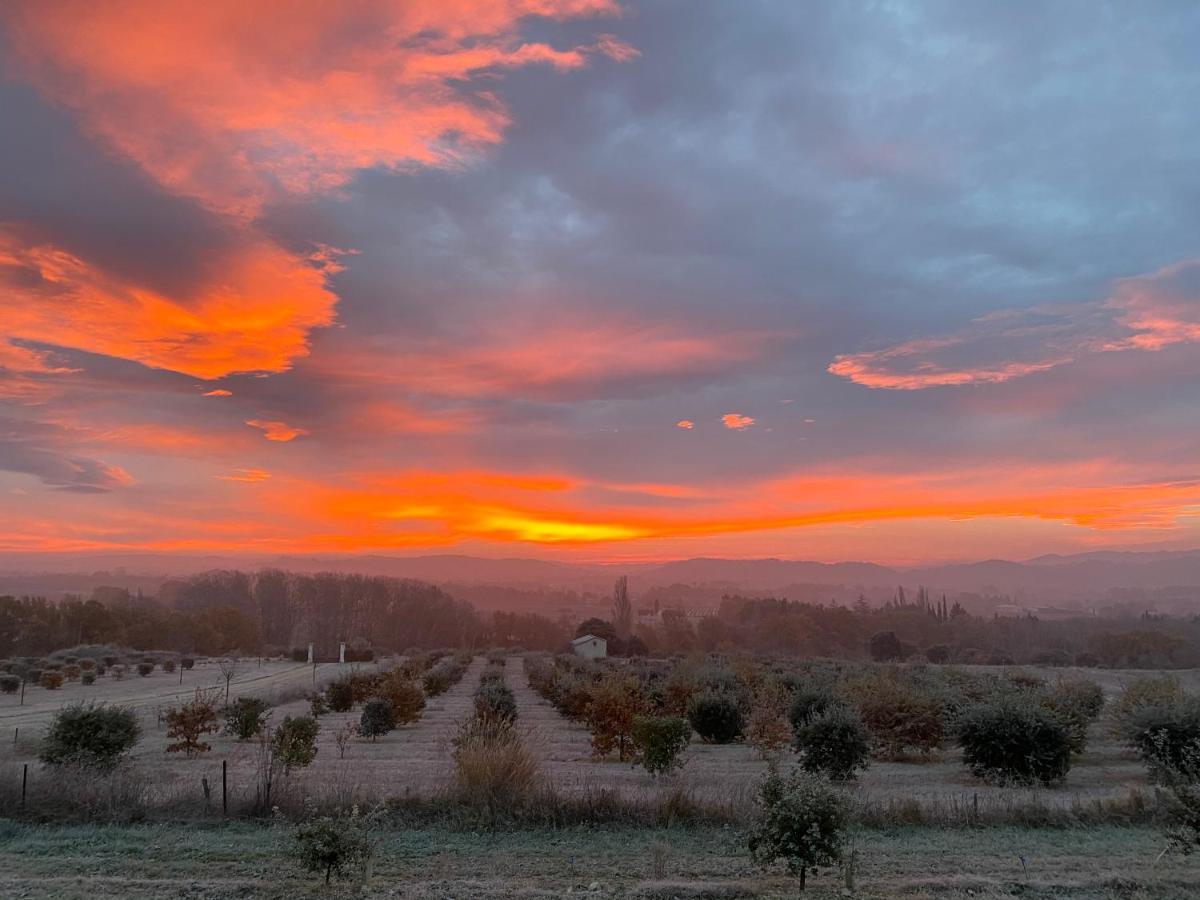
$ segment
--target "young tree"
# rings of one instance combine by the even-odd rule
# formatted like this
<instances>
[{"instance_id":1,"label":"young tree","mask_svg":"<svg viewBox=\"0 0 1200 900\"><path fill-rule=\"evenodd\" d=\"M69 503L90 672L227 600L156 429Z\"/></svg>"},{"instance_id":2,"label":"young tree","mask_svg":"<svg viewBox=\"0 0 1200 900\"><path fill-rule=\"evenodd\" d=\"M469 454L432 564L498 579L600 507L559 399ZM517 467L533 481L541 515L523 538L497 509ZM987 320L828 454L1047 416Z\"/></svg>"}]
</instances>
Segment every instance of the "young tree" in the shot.
<instances>
[{"instance_id":1,"label":"young tree","mask_svg":"<svg viewBox=\"0 0 1200 900\"><path fill-rule=\"evenodd\" d=\"M395 718L393 709L390 701L382 698L374 698L364 704L360 720L359 731L363 736L371 738L372 742L376 741L377 737L391 731L395 726Z\"/></svg>"},{"instance_id":2,"label":"young tree","mask_svg":"<svg viewBox=\"0 0 1200 900\"><path fill-rule=\"evenodd\" d=\"M691 697L687 709L687 718L698 735L708 743L724 744L732 742L742 735L746 722L738 699L732 692L709 689Z\"/></svg>"},{"instance_id":3,"label":"young tree","mask_svg":"<svg viewBox=\"0 0 1200 900\"><path fill-rule=\"evenodd\" d=\"M795 746L801 757L801 764L807 771L824 774L836 782L852 780L858 772L868 767L871 748L870 734L856 713L844 706L834 706L813 717L795 732Z\"/></svg>"},{"instance_id":4,"label":"young tree","mask_svg":"<svg viewBox=\"0 0 1200 900\"><path fill-rule=\"evenodd\" d=\"M681 764L680 756L688 744L692 730L687 720L680 717L647 717L639 716L634 719L632 730L632 739L637 751L637 761L653 776L666 775Z\"/></svg>"},{"instance_id":5,"label":"young tree","mask_svg":"<svg viewBox=\"0 0 1200 900\"><path fill-rule=\"evenodd\" d=\"M285 775L290 774L293 769L304 768L311 764L317 754L316 740L320 726L316 719L308 716L290 717L285 718L271 736L271 743L275 757L283 766Z\"/></svg>"},{"instance_id":6,"label":"young tree","mask_svg":"<svg viewBox=\"0 0 1200 900\"><path fill-rule=\"evenodd\" d=\"M256 735L264 727L270 704L261 698L247 697L240 697L232 704L226 707L224 711L226 732L235 736L242 741L248 740Z\"/></svg>"},{"instance_id":7,"label":"young tree","mask_svg":"<svg viewBox=\"0 0 1200 900\"><path fill-rule=\"evenodd\" d=\"M786 704L786 695L784 689L776 684L766 684L755 695L746 724L745 735L748 742L754 746L764 760L773 760L788 745L792 738L792 730L785 712Z\"/></svg>"},{"instance_id":8,"label":"young tree","mask_svg":"<svg viewBox=\"0 0 1200 900\"><path fill-rule=\"evenodd\" d=\"M621 576L616 580L614 588L613 615L613 626L618 637L623 641L627 640L632 633L633 625L633 617L632 606L628 591L628 580L626 576Z\"/></svg>"},{"instance_id":9,"label":"young tree","mask_svg":"<svg viewBox=\"0 0 1200 900\"><path fill-rule=\"evenodd\" d=\"M633 725L644 704L636 680L615 674L607 677L593 687L587 713L588 724L592 734L592 751L595 758L602 758L616 750L621 761L628 761L633 749Z\"/></svg>"},{"instance_id":10,"label":"young tree","mask_svg":"<svg viewBox=\"0 0 1200 900\"><path fill-rule=\"evenodd\" d=\"M393 670L382 679L377 689L377 695L390 703L395 726L408 724L418 720L425 706L424 692L416 682L399 670Z\"/></svg>"},{"instance_id":11,"label":"young tree","mask_svg":"<svg viewBox=\"0 0 1200 900\"><path fill-rule=\"evenodd\" d=\"M184 752L189 758L212 749L210 745L202 740L203 734L214 733L218 730L216 697L211 693L196 689L193 700L178 708L173 707L167 711L166 716L168 726L167 737L177 739L166 747L167 752Z\"/></svg>"},{"instance_id":12,"label":"young tree","mask_svg":"<svg viewBox=\"0 0 1200 900\"><path fill-rule=\"evenodd\" d=\"M240 660L234 656L221 659L218 663L219 670L225 683L225 702L227 706L229 702L230 687L231 682L238 672L240 665Z\"/></svg>"},{"instance_id":13,"label":"young tree","mask_svg":"<svg viewBox=\"0 0 1200 900\"><path fill-rule=\"evenodd\" d=\"M850 803L846 795L818 776L801 772L785 778L772 769L760 787L760 812L751 829L748 842L751 857L762 866L783 859L791 874L798 876L801 890L805 889L808 868L836 864L842 860L850 818Z\"/></svg>"},{"instance_id":14,"label":"young tree","mask_svg":"<svg viewBox=\"0 0 1200 900\"><path fill-rule=\"evenodd\" d=\"M294 833L296 857L306 871L323 873L325 883L329 884L332 876L343 877L354 867L366 866L374 853L379 840L372 836L373 826L355 807L350 814L333 817L324 817L297 825Z\"/></svg>"}]
</instances>

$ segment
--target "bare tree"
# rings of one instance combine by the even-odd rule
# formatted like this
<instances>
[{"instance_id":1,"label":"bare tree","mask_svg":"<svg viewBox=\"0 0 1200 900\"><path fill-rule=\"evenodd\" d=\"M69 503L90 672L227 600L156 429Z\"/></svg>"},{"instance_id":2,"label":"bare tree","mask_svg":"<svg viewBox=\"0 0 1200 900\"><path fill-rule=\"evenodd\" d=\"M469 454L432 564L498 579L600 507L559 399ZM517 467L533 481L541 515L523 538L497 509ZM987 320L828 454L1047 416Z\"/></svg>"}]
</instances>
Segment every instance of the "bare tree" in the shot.
<instances>
[{"instance_id":1,"label":"bare tree","mask_svg":"<svg viewBox=\"0 0 1200 900\"><path fill-rule=\"evenodd\" d=\"M626 576L621 576L616 581L614 588L613 615L613 624L618 637L624 640L628 639L632 631L633 620L632 607L628 592L628 581Z\"/></svg>"},{"instance_id":2,"label":"bare tree","mask_svg":"<svg viewBox=\"0 0 1200 900\"><path fill-rule=\"evenodd\" d=\"M239 658L234 656L221 659L218 663L220 672L225 681L225 704L229 704L230 685L232 680L239 670Z\"/></svg>"}]
</instances>

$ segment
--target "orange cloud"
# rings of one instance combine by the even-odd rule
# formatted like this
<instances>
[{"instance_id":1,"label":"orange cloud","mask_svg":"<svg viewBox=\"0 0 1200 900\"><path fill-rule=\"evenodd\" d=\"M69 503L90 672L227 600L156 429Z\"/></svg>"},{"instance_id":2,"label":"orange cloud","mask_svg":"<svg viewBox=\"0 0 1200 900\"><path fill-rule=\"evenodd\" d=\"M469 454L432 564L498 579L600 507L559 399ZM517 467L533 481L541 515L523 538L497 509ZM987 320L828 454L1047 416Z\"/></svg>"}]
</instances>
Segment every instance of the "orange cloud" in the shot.
<instances>
[{"instance_id":1,"label":"orange cloud","mask_svg":"<svg viewBox=\"0 0 1200 900\"><path fill-rule=\"evenodd\" d=\"M695 426L695 422L685 419L676 422L676 427L686 430L692 430Z\"/></svg>"},{"instance_id":2,"label":"orange cloud","mask_svg":"<svg viewBox=\"0 0 1200 900\"><path fill-rule=\"evenodd\" d=\"M722 424L728 429L735 430L743 430L755 424L756 419L737 413L727 413L721 417Z\"/></svg>"},{"instance_id":3,"label":"orange cloud","mask_svg":"<svg viewBox=\"0 0 1200 900\"><path fill-rule=\"evenodd\" d=\"M214 378L241 371L283 371L308 351L308 330L332 323L335 298L325 287L323 272L249 232L232 256L214 263L211 274L182 296L170 297L120 278L53 244L39 242L15 228L0 229L0 285L6 293L5 328L9 336L118 357L203 378Z\"/></svg>"},{"instance_id":4,"label":"orange cloud","mask_svg":"<svg viewBox=\"0 0 1200 900\"><path fill-rule=\"evenodd\" d=\"M284 422L254 419L245 421L246 425L262 430L266 439L278 442L289 442L300 436L310 434L306 429L291 426Z\"/></svg>"},{"instance_id":5,"label":"orange cloud","mask_svg":"<svg viewBox=\"0 0 1200 900\"><path fill-rule=\"evenodd\" d=\"M232 396L232 392L222 389L216 389L204 393L203 396L208 397L227 397Z\"/></svg>"},{"instance_id":6,"label":"orange cloud","mask_svg":"<svg viewBox=\"0 0 1200 900\"><path fill-rule=\"evenodd\" d=\"M560 49L518 37L522 19L535 16L560 20L620 12L611 0L365 0L350 5L317 1L264 3L118 0L107 4L68 0L56 4L12 3L4 10L23 69L45 93L80 112L89 128L175 193L198 198L211 208L252 218L272 191L324 191L344 183L357 170L374 167L456 166L500 140L509 121L505 108L491 91L463 87L467 79L485 73L537 64L563 69L582 67L595 54L629 61L637 52L608 34L593 44Z\"/></svg>"},{"instance_id":7,"label":"orange cloud","mask_svg":"<svg viewBox=\"0 0 1200 900\"><path fill-rule=\"evenodd\" d=\"M827 371L868 387L896 390L919 390L932 387L1001 383L1059 367L1092 355L1134 350L1155 351L1174 345L1200 343L1200 261L1188 260L1147 275L1118 281L1110 297L1102 302L998 312L983 316L958 333L914 340L879 350L836 356Z\"/></svg>"},{"instance_id":8,"label":"orange cloud","mask_svg":"<svg viewBox=\"0 0 1200 900\"><path fill-rule=\"evenodd\" d=\"M241 468L236 470L231 474L213 476L220 480L249 483L259 483L267 480L271 477L271 473L261 469L255 468Z\"/></svg>"}]
</instances>

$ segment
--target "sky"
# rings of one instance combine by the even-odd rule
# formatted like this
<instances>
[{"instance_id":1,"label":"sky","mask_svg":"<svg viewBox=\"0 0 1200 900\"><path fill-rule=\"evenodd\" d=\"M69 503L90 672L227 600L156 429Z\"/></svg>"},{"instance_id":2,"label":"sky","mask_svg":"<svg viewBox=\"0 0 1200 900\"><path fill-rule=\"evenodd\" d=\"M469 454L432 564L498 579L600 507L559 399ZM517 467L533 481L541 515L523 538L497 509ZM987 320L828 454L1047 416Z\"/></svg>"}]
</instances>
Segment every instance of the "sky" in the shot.
<instances>
[{"instance_id":1,"label":"sky","mask_svg":"<svg viewBox=\"0 0 1200 900\"><path fill-rule=\"evenodd\" d=\"M352 0L348 2L11 0L0 10L0 551L196 551L294 553L459 553L601 560L720 556L916 562L1200 544L1200 5L1174 2L770 2L766 0Z\"/></svg>"}]
</instances>

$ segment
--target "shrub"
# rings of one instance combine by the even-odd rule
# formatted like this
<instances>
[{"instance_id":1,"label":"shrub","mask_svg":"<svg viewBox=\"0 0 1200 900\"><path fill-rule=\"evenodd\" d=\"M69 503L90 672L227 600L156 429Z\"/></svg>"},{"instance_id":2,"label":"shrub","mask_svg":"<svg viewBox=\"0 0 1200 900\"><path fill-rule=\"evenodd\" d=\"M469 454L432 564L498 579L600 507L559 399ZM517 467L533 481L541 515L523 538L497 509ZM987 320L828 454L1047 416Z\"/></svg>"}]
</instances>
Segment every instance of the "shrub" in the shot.
<instances>
[{"instance_id":1,"label":"shrub","mask_svg":"<svg viewBox=\"0 0 1200 900\"><path fill-rule=\"evenodd\" d=\"M25 679L27 683L41 684L41 677L43 673L43 669L32 667L26 671Z\"/></svg>"},{"instance_id":2,"label":"shrub","mask_svg":"<svg viewBox=\"0 0 1200 900\"><path fill-rule=\"evenodd\" d=\"M482 813L488 824L494 825L533 797L539 784L537 760L522 740L512 722L471 718L463 724L454 740L455 790L459 798Z\"/></svg>"},{"instance_id":3,"label":"shrub","mask_svg":"<svg viewBox=\"0 0 1200 900\"><path fill-rule=\"evenodd\" d=\"M692 731L688 721L680 717L647 717L639 716L634 719L632 730L632 739L637 752L637 760L652 776L667 774L681 764L680 756L688 744Z\"/></svg>"},{"instance_id":4,"label":"shrub","mask_svg":"<svg viewBox=\"0 0 1200 900\"><path fill-rule=\"evenodd\" d=\"M928 647L925 652L925 656L930 663L940 665L948 663L951 656L951 651L948 646L939 644Z\"/></svg>"},{"instance_id":5,"label":"shrub","mask_svg":"<svg viewBox=\"0 0 1200 900\"><path fill-rule=\"evenodd\" d=\"M1041 704L1056 717L1067 729L1072 751L1077 754L1082 753L1086 746L1088 726L1099 717L1104 705L1103 690L1095 682L1079 679L1075 680L1062 680L1044 692Z\"/></svg>"},{"instance_id":6,"label":"shrub","mask_svg":"<svg viewBox=\"0 0 1200 900\"><path fill-rule=\"evenodd\" d=\"M49 690L55 690L61 688L64 682L64 678L61 672L48 669L41 671L38 682L42 688Z\"/></svg>"},{"instance_id":7,"label":"shrub","mask_svg":"<svg viewBox=\"0 0 1200 900\"><path fill-rule=\"evenodd\" d=\"M81 675L81 683L86 686L94 685L98 676L95 671L84 671Z\"/></svg>"},{"instance_id":8,"label":"shrub","mask_svg":"<svg viewBox=\"0 0 1200 900\"><path fill-rule=\"evenodd\" d=\"M373 742L380 736L392 731L396 725L394 711L390 701L382 698L375 698L366 702L363 707L360 720L359 731L364 737L370 737Z\"/></svg>"},{"instance_id":9,"label":"shrub","mask_svg":"<svg viewBox=\"0 0 1200 900\"><path fill-rule=\"evenodd\" d=\"M1048 786L1063 781L1071 765L1071 741L1067 729L1052 713L1034 704L1017 700L1002 700L997 702L980 704L966 711L960 721L958 739L964 763L976 776L993 783L1027 785L1038 783Z\"/></svg>"},{"instance_id":10,"label":"shrub","mask_svg":"<svg viewBox=\"0 0 1200 900\"><path fill-rule=\"evenodd\" d=\"M137 671L140 676L145 677L150 675L155 667L153 662L140 662L137 666Z\"/></svg>"},{"instance_id":11,"label":"shrub","mask_svg":"<svg viewBox=\"0 0 1200 900\"><path fill-rule=\"evenodd\" d=\"M194 668L195 662L193 658L185 656L180 659L180 667L185 670L190 670Z\"/></svg>"},{"instance_id":12,"label":"shrub","mask_svg":"<svg viewBox=\"0 0 1200 900\"><path fill-rule=\"evenodd\" d=\"M377 690L379 697L385 699L390 703L393 713L394 725L405 725L418 720L425 706L424 693L419 685L399 671L393 671L383 678Z\"/></svg>"},{"instance_id":13,"label":"shrub","mask_svg":"<svg viewBox=\"0 0 1200 900\"><path fill-rule=\"evenodd\" d=\"M906 685L891 678L873 678L862 684L858 692L858 710L863 722L870 731L877 753L885 759L898 759L907 751L916 751L927 755L941 744L943 733L942 711L939 703L930 697L919 694Z\"/></svg>"},{"instance_id":14,"label":"shrub","mask_svg":"<svg viewBox=\"0 0 1200 900\"><path fill-rule=\"evenodd\" d=\"M442 658L431 668L424 675L422 683L426 695L430 697L438 696L446 691L460 680L470 662L470 654L457 654Z\"/></svg>"},{"instance_id":15,"label":"shrub","mask_svg":"<svg viewBox=\"0 0 1200 900\"><path fill-rule=\"evenodd\" d=\"M870 734L856 713L845 706L833 706L811 718L795 732L795 746L801 757L801 766L808 771L822 773L836 781L846 781L855 777L858 772L868 767L871 748Z\"/></svg>"},{"instance_id":16,"label":"shrub","mask_svg":"<svg viewBox=\"0 0 1200 900\"><path fill-rule=\"evenodd\" d=\"M354 693L351 685L346 680L339 680L331 683L326 687L325 693L330 709L336 712L346 712L352 709L354 702Z\"/></svg>"},{"instance_id":17,"label":"shrub","mask_svg":"<svg viewBox=\"0 0 1200 900\"><path fill-rule=\"evenodd\" d=\"M140 736L140 728L134 711L125 707L77 703L59 710L54 716L43 740L39 757L47 765L71 764L101 769L110 769L116 766L122 756L136 744Z\"/></svg>"},{"instance_id":18,"label":"shrub","mask_svg":"<svg viewBox=\"0 0 1200 900\"><path fill-rule=\"evenodd\" d=\"M632 754L633 724L638 715L643 711L644 703L635 679L612 674L595 686L591 694L591 702L588 707L587 719L592 737L592 752L595 759L603 758L615 750L620 761L626 761Z\"/></svg>"},{"instance_id":19,"label":"shrub","mask_svg":"<svg viewBox=\"0 0 1200 900\"><path fill-rule=\"evenodd\" d=\"M76 681L80 676L82 671L78 664L72 663L64 666L63 673L68 681Z\"/></svg>"},{"instance_id":20,"label":"shrub","mask_svg":"<svg viewBox=\"0 0 1200 900\"><path fill-rule=\"evenodd\" d=\"M1111 707L1110 713L1113 723L1113 729L1117 736L1129 739L1131 735L1130 726L1135 715L1144 708L1161 705L1171 705L1184 695L1177 679L1165 676L1141 678L1135 680L1124 688Z\"/></svg>"},{"instance_id":21,"label":"shrub","mask_svg":"<svg viewBox=\"0 0 1200 900\"><path fill-rule=\"evenodd\" d=\"M706 690L690 698L687 709L687 717L691 725L704 741L711 743L722 744L730 743L742 735L745 724L745 718L740 705L735 697L728 692L713 690Z\"/></svg>"},{"instance_id":22,"label":"shrub","mask_svg":"<svg viewBox=\"0 0 1200 900\"><path fill-rule=\"evenodd\" d=\"M1156 779L1165 783L1200 781L1200 697L1181 696L1171 701L1143 708L1132 715L1127 726L1127 740L1143 759Z\"/></svg>"},{"instance_id":23,"label":"shrub","mask_svg":"<svg viewBox=\"0 0 1200 900\"><path fill-rule=\"evenodd\" d=\"M176 662L172 659L168 658L163 660L161 664L162 670L167 673L172 673L176 670L177 666Z\"/></svg>"},{"instance_id":24,"label":"shrub","mask_svg":"<svg viewBox=\"0 0 1200 900\"><path fill-rule=\"evenodd\" d=\"M790 873L799 877L801 891L805 888L808 869L820 866L833 866L841 861L850 819L850 801L845 794L817 776L803 772L785 778L772 770L760 787L761 809L750 830L748 841L751 857L762 866L783 859Z\"/></svg>"},{"instance_id":25,"label":"shrub","mask_svg":"<svg viewBox=\"0 0 1200 900\"><path fill-rule=\"evenodd\" d=\"M872 659L878 662L889 661L899 659L903 656L903 648L900 641L893 631L875 633L871 638L869 644L869 649Z\"/></svg>"},{"instance_id":26,"label":"shrub","mask_svg":"<svg viewBox=\"0 0 1200 900\"><path fill-rule=\"evenodd\" d=\"M78 662L82 671L89 671L97 669L97 665L94 659L85 659Z\"/></svg>"},{"instance_id":27,"label":"shrub","mask_svg":"<svg viewBox=\"0 0 1200 900\"><path fill-rule=\"evenodd\" d=\"M226 733L236 736L238 740L246 741L258 734L264 726L269 704L263 699L251 697L240 697L233 703L225 707L224 713Z\"/></svg>"},{"instance_id":28,"label":"shrub","mask_svg":"<svg viewBox=\"0 0 1200 900\"><path fill-rule=\"evenodd\" d=\"M1036 665L1054 667L1061 667L1070 666L1072 662L1072 656L1068 651L1061 649L1050 649L1035 654L1032 659L1032 663Z\"/></svg>"},{"instance_id":29,"label":"shrub","mask_svg":"<svg viewBox=\"0 0 1200 900\"><path fill-rule=\"evenodd\" d=\"M174 743L167 745L166 752L184 752L189 758L212 749L210 745L202 740L203 734L214 733L218 730L217 719L217 696L215 692L207 692L197 689L193 700L178 708L172 708L167 711L166 717L168 726L167 737L177 739Z\"/></svg>"},{"instance_id":30,"label":"shrub","mask_svg":"<svg viewBox=\"0 0 1200 900\"><path fill-rule=\"evenodd\" d=\"M325 714L329 711L329 705L324 693L317 692L310 695L309 698L311 715L315 718Z\"/></svg>"},{"instance_id":31,"label":"shrub","mask_svg":"<svg viewBox=\"0 0 1200 900\"><path fill-rule=\"evenodd\" d=\"M322 817L296 826L293 836L295 841L294 855L306 871L324 873L324 882L328 885L332 876L344 877L355 867L364 867L373 855L378 841L371 836L372 826L354 807L350 814L333 817Z\"/></svg>"},{"instance_id":32,"label":"shrub","mask_svg":"<svg viewBox=\"0 0 1200 900\"><path fill-rule=\"evenodd\" d=\"M107 655L102 658L104 665L111 668L119 663L120 661L119 657L112 655Z\"/></svg>"},{"instance_id":33,"label":"shrub","mask_svg":"<svg viewBox=\"0 0 1200 900\"><path fill-rule=\"evenodd\" d=\"M1168 847L1188 856L1200 848L1200 787L1179 785L1173 789L1173 802L1169 811L1169 826L1167 830Z\"/></svg>"},{"instance_id":34,"label":"shrub","mask_svg":"<svg viewBox=\"0 0 1200 900\"><path fill-rule=\"evenodd\" d=\"M0 675L0 692L7 694L15 694L20 688L21 680L18 676L9 674Z\"/></svg>"},{"instance_id":35,"label":"shrub","mask_svg":"<svg viewBox=\"0 0 1200 900\"><path fill-rule=\"evenodd\" d=\"M474 697L475 714L478 718L513 722L517 716L517 708L515 698L511 690L503 682L492 680L482 682Z\"/></svg>"},{"instance_id":36,"label":"shrub","mask_svg":"<svg viewBox=\"0 0 1200 900\"><path fill-rule=\"evenodd\" d=\"M127 668L125 665L119 664L112 668L112 672L111 676L113 680L122 680L126 674Z\"/></svg>"},{"instance_id":37,"label":"shrub","mask_svg":"<svg viewBox=\"0 0 1200 900\"><path fill-rule=\"evenodd\" d=\"M794 733L805 726L815 717L834 707L845 706L844 702L830 691L818 688L804 687L794 691L789 716Z\"/></svg>"},{"instance_id":38,"label":"shrub","mask_svg":"<svg viewBox=\"0 0 1200 900\"><path fill-rule=\"evenodd\" d=\"M277 727L271 737L271 744L275 759L284 765L285 774L290 774L291 770L306 767L312 763L318 751L316 741L320 726L316 719L308 716L293 717L289 716Z\"/></svg>"},{"instance_id":39,"label":"shrub","mask_svg":"<svg viewBox=\"0 0 1200 900\"><path fill-rule=\"evenodd\" d=\"M777 684L763 688L755 698L746 724L745 735L748 742L757 749L761 757L766 760L772 759L789 744L792 738L792 730L785 714L785 689Z\"/></svg>"}]
</instances>

